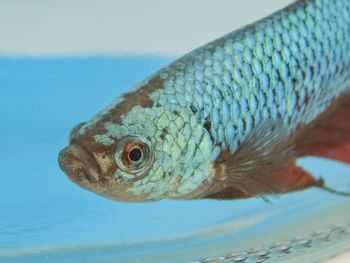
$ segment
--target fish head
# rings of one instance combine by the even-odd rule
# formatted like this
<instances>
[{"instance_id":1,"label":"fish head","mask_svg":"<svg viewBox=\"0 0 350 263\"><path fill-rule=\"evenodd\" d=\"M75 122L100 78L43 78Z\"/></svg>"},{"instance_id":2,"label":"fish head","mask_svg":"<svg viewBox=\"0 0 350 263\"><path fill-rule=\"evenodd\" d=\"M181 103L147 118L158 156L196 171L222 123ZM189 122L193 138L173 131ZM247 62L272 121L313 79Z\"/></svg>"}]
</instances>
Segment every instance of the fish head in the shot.
<instances>
[{"instance_id":1,"label":"fish head","mask_svg":"<svg viewBox=\"0 0 350 263\"><path fill-rule=\"evenodd\" d=\"M149 199L146 195L134 195L130 190L135 182L141 178L145 177L152 166L154 157L152 146L149 141L141 136L135 135L126 136L113 144L101 143L96 141L93 129L83 134L79 134L79 130L71 133L69 146L60 151L59 158L59 163L61 168L73 182L86 189L111 199L125 201L145 201Z\"/></svg>"},{"instance_id":2,"label":"fish head","mask_svg":"<svg viewBox=\"0 0 350 263\"><path fill-rule=\"evenodd\" d=\"M212 144L208 133L194 119L193 113L186 109L173 110L154 103L147 103L138 101L139 91L121 98L115 103L85 123L78 125L72 130L69 141L69 146L61 151L59 155L59 163L61 168L73 182L86 189L113 200L132 202L149 201L164 199L182 199L193 198L203 191L210 180L210 162L208 162Z\"/></svg>"}]
</instances>

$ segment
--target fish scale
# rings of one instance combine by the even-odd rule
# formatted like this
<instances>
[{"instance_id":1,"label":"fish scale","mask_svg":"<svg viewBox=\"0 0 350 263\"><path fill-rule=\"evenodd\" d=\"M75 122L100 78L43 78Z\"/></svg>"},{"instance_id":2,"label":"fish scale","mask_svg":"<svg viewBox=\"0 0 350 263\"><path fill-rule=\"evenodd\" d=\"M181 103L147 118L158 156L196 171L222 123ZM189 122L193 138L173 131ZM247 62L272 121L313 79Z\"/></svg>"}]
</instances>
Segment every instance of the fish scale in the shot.
<instances>
[{"instance_id":1,"label":"fish scale","mask_svg":"<svg viewBox=\"0 0 350 263\"><path fill-rule=\"evenodd\" d=\"M343 90L349 88L349 80L333 90L325 86L335 78L344 78L349 76L349 69L341 74L336 71L339 66L345 69L349 68L349 38L346 34L350 32L349 19L350 5L348 0L333 1L325 0L315 0L297 4L253 25L225 36L185 56L179 60L184 69L179 69L185 74L180 76L172 66L162 70L168 73L165 82L165 89L175 89L178 104L182 105L185 100L187 104L192 101L201 106L198 110L202 115L198 118L204 123L204 115L209 116L213 124L210 131L218 144L230 145L233 152L245 135L260 121L260 114L265 118L283 118L289 125L309 122L313 119L305 116L304 111L299 111L298 105L302 106L307 98L309 102L308 111L312 111L315 116L326 107L317 103L318 93L323 89L328 89L325 95L329 96L326 105ZM195 91L184 88L194 86L193 79L197 81L196 86L202 87L203 94L197 97ZM233 126L236 133L233 141L231 136L223 136L222 131L227 129ZM227 104L238 103L240 111L237 115L237 106L233 104L233 109L227 112ZM237 116L243 120L243 127L237 126ZM162 106L171 106L174 102L167 100ZM226 96L225 91L228 87L233 96ZM166 85L170 79L178 85ZM183 95L192 96L190 100Z\"/></svg>"}]
</instances>

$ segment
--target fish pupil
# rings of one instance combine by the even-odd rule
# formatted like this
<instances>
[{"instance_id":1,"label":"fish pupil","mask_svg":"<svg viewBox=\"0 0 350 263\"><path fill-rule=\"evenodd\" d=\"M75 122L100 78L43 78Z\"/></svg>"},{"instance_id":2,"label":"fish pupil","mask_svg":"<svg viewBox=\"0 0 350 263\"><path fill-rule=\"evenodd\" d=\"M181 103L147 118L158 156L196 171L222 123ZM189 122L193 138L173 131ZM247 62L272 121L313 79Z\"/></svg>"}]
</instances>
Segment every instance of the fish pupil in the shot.
<instances>
[{"instance_id":1,"label":"fish pupil","mask_svg":"<svg viewBox=\"0 0 350 263\"><path fill-rule=\"evenodd\" d=\"M139 148L135 148L131 150L129 154L129 159L135 162L139 161L141 159L142 155L142 153L140 149Z\"/></svg>"}]
</instances>

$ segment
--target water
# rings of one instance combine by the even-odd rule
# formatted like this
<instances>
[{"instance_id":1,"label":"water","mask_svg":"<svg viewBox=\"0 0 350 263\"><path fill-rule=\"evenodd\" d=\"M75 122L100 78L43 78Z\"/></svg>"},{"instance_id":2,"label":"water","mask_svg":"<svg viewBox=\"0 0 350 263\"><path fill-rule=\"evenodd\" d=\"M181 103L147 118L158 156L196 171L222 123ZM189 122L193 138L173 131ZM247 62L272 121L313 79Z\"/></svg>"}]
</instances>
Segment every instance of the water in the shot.
<instances>
[{"instance_id":1,"label":"water","mask_svg":"<svg viewBox=\"0 0 350 263\"><path fill-rule=\"evenodd\" d=\"M224 201L207 200L191 201L165 201L141 204L129 204L113 202L86 191L70 182L59 168L57 162L57 153L66 145L69 132L74 125L87 119L110 102L115 97L125 91L157 69L173 60L173 58L149 56L139 57L118 57L0 58L0 155L1 173L0 196L0 262L181 262L201 260L209 262L210 257L219 262L257 262L264 260L268 262L308 262L323 259L350 249L350 203L348 198L331 194L318 189L311 189L278 197L268 203L256 198L246 200ZM299 160L300 165L317 177L322 176L332 187L342 190L350 190L350 166L332 161L310 157Z\"/></svg>"}]
</instances>

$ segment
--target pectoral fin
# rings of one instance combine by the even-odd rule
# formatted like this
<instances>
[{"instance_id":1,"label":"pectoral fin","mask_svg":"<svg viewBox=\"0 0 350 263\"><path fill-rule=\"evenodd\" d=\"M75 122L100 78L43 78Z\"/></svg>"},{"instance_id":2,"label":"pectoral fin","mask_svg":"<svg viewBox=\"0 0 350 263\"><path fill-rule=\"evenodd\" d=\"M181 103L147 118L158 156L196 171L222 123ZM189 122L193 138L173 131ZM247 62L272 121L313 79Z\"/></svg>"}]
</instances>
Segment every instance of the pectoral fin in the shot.
<instances>
[{"instance_id":1,"label":"pectoral fin","mask_svg":"<svg viewBox=\"0 0 350 263\"><path fill-rule=\"evenodd\" d=\"M295 165L296 152L295 151L294 139L289 130L281 121L265 121L254 128L247 136L235 153L225 152L215 163L216 172L218 180L217 184L221 184L221 190L208 196L210 198L231 199L238 198L245 198L255 196L259 196L266 198L270 195L298 190L318 185L318 181L305 171Z\"/></svg>"},{"instance_id":2,"label":"pectoral fin","mask_svg":"<svg viewBox=\"0 0 350 263\"><path fill-rule=\"evenodd\" d=\"M291 167L280 173L276 173L274 176L278 177L280 188L274 188L274 194L280 194L295 191L301 190L310 187L317 186L321 186L322 181L317 180L308 173L301 168L296 166L291 166ZM257 191L254 193L250 193L244 192L240 189L236 187L232 186L228 186L220 191L210 195L206 198L219 199L238 199L249 198L255 196L261 196L264 198L268 197L265 192L263 188L261 188L261 192ZM272 179L273 182L278 179Z\"/></svg>"}]
</instances>

